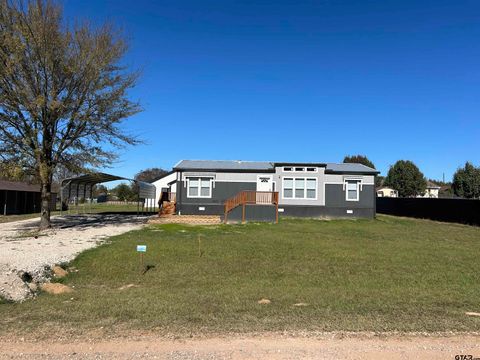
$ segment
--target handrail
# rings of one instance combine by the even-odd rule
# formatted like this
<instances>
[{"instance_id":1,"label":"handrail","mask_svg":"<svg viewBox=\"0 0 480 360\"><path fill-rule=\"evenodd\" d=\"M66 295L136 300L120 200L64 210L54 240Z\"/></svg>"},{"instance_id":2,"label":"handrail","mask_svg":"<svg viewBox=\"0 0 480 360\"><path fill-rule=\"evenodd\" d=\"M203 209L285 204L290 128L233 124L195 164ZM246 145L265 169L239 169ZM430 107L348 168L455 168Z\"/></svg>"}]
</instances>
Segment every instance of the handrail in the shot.
<instances>
[{"instance_id":1,"label":"handrail","mask_svg":"<svg viewBox=\"0 0 480 360\"><path fill-rule=\"evenodd\" d=\"M277 209L276 220L278 223L278 192L268 191L242 191L230 198L225 201L224 220L225 224L227 221L227 217L229 212L237 207L241 205L244 206L249 204L272 205L276 205ZM242 222L246 221L245 220L245 209L243 209L242 218Z\"/></svg>"}]
</instances>

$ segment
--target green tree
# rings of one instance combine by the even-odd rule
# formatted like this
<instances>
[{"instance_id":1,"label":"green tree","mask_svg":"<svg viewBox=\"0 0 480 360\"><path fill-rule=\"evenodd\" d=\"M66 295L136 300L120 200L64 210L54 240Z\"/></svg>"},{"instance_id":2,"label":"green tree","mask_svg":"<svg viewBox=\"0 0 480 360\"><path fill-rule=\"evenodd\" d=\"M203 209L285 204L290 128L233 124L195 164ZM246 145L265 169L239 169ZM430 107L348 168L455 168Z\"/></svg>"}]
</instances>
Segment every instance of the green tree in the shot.
<instances>
[{"instance_id":1,"label":"green tree","mask_svg":"<svg viewBox=\"0 0 480 360\"><path fill-rule=\"evenodd\" d=\"M106 186L102 184L96 184L93 190L93 197L95 197L95 198L101 195L106 195L108 194L108 190Z\"/></svg>"},{"instance_id":2,"label":"green tree","mask_svg":"<svg viewBox=\"0 0 480 360\"><path fill-rule=\"evenodd\" d=\"M52 180L56 167L60 164L73 171L78 172L110 164L116 156L115 148L138 143L137 139L125 133L120 126L123 120L141 111L139 104L128 99L127 91L136 84L138 74L130 72L120 64L127 49L125 41L109 26L93 28L85 24L69 26L62 19L62 9L58 4L48 0L0 0L0 154L10 162L22 162L37 175L41 185L42 210L40 228L50 227L50 203Z\"/></svg>"},{"instance_id":3,"label":"green tree","mask_svg":"<svg viewBox=\"0 0 480 360\"><path fill-rule=\"evenodd\" d=\"M364 155L348 155L344 157L343 162L344 163L357 163L362 164L371 168L376 169L375 166L372 161L371 161Z\"/></svg>"},{"instance_id":4,"label":"green tree","mask_svg":"<svg viewBox=\"0 0 480 360\"><path fill-rule=\"evenodd\" d=\"M19 181L27 181L29 182L33 180L31 176L19 165L8 162L0 162L0 180Z\"/></svg>"},{"instance_id":5,"label":"green tree","mask_svg":"<svg viewBox=\"0 0 480 360\"><path fill-rule=\"evenodd\" d=\"M134 201L136 196L136 195L132 189L128 184L122 183L118 185L113 189L112 188L112 193L115 194L120 201Z\"/></svg>"},{"instance_id":6,"label":"green tree","mask_svg":"<svg viewBox=\"0 0 480 360\"><path fill-rule=\"evenodd\" d=\"M135 180L151 183L152 182L164 175L168 173L168 171L160 168L147 168L147 169L139 171L134 177Z\"/></svg>"},{"instance_id":7,"label":"green tree","mask_svg":"<svg viewBox=\"0 0 480 360\"><path fill-rule=\"evenodd\" d=\"M139 171L134 177L135 180L140 181L151 183L152 182L164 175L168 173L168 171L160 168L147 168L147 169ZM134 193L138 194L139 188L138 184L136 183L132 183L132 189Z\"/></svg>"},{"instance_id":8,"label":"green tree","mask_svg":"<svg viewBox=\"0 0 480 360\"><path fill-rule=\"evenodd\" d=\"M476 167L468 161L463 168L458 168L453 177L453 183L452 185L455 195L466 198L480 198L480 167Z\"/></svg>"},{"instance_id":9,"label":"green tree","mask_svg":"<svg viewBox=\"0 0 480 360\"><path fill-rule=\"evenodd\" d=\"M376 169L374 163L370 160L364 155L346 155L343 160L343 163L359 163L374 169ZM377 175L375 179L375 186L377 187L382 186L384 178L383 176Z\"/></svg>"},{"instance_id":10,"label":"green tree","mask_svg":"<svg viewBox=\"0 0 480 360\"><path fill-rule=\"evenodd\" d=\"M392 166L390 168L383 184L392 188L398 191L400 197L414 197L423 194L426 189L426 180L424 176L417 166L412 162L408 160L399 160Z\"/></svg>"}]
</instances>

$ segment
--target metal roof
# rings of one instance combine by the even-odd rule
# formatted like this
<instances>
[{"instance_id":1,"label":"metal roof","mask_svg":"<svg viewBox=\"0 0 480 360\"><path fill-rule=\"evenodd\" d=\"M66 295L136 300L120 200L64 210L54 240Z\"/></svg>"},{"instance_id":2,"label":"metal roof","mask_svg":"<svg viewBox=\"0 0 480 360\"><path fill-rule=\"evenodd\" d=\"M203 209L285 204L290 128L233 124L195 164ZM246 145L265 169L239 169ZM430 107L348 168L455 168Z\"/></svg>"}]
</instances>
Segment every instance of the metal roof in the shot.
<instances>
[{"instance_id":1,"label":"metal roof","mask_svg":"<svg viewBox=\"0 0 480 360\"><path fill-rule=\"evenodd\" d=\"M364 174L370 174L374 175L379 173L379 171L359 163L327 163L325 173L341 173Z\"/></svg>"},{"instance_id":2,"label":"metal roof","mask_svg":"<svg viewBox=\"0 0 480 360\"><path fill-rule=\"evenodd\" d=\"M120 180L132 180L127 178L103 173L93 173L89 174L86 174L75 177L69 178L62 180L61 185L62 187L69 184L75 185L78 184L82 184L94 185L100 183L113 181Z\"/></svg>"},{"instance_id":3,"label":"metal roof","mask_svg":"<svg viewBox=\"0 0 480 360\"><path fill-rule=\"evenodd\" d=\"M339 164L333 163L321 163L269 162L239 161L213 160L181 160L174 168L174 170L182 170L225 171L254 171L273 172L276 166L283 166L287 165L294 166L317 166L326 167L326 172L330 173L374 174L380 173L376 170L361 164L355 163L343 163Z\"/></svg>"},{"instance_id":4,"label":"metal roof","mask_svg":"<svg viewBox=\"0 0 480 360\"><path fill-rule=\"evenodd\" d=\"M69 185L70 189L72 185L83 185L81 186L89 185L93 185L106 182L121 180L125 180L132 181L138 184L139 186L140 197L147 198L154 198L156 189L154 185L146 182L136 180L109 174L103 173L92 173L90 174L86 174L75 177L69 178L62 180L61 185L62 189Z\"/></svg>"},{"instance_id":5,"label":"metal roof","mask_svg":"<svg viewBox=\"0 0 480 360\"><path fill-rule=\"evenodd\" d=\"M0 190L16 191L31 192L40 192L41 188L39 184L31 184L24 182L16 182L12 181L0 180Z\"/></svg>"},{"instance_id":6,"label":"metal roof","mask_svg":"<svg viewBox=\"0 0 480 360\"><path fill-rule=\"evenodd\" d=\"M215 170L250 171L273 171L274 167L273 163L269 162L239 161L241 160L228 161L226 160L182 160L175 166L174 170Z\"/></svg>"},{"instance_id":7,"label":"metal roof","mask_svg":"<svg viewBox=\"0 0 480 360\"><path fill-rule=\"evenodd\" d=\"M441 188L442 187L436 184L431 181L427 181L427 188L438 189L439 189Z\"/></svg>"}]
</instances>

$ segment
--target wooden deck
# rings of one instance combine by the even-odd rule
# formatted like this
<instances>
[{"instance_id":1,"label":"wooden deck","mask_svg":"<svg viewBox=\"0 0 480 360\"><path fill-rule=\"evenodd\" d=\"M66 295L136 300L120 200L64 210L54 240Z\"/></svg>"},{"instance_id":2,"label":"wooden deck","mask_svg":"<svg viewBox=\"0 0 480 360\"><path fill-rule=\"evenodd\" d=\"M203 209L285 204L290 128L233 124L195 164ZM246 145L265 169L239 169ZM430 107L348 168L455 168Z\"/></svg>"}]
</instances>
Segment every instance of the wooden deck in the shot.
<instances>
[{"instance_id":1,"label":"wooden deck","mask_svg":"<svg viewBox=\"0 0 480 360\"><path fill-rule=\"evenodd\" d=\"M226 200L224 206L224 223L228 223L228 213L237 207L242 205L242 223L245 223L246 217L245 213L246 205L274 205L276 209L276 218L275 222L278 223L278 202L279 196L278 192L264 191L241 191L236 195Z\"/></svg>"}]
</instances>

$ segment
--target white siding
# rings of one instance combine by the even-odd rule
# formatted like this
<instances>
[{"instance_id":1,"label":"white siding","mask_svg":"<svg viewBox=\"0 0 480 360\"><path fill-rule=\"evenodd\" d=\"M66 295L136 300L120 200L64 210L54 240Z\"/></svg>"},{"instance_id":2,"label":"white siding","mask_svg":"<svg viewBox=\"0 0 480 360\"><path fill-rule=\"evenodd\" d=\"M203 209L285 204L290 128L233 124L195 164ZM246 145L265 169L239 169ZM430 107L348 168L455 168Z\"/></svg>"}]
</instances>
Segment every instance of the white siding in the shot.
<instances>
[{"instance_id":1,"label":"white siding","mask_svg":"<svg viewBox=\"0 0 480 360\"><path fill-rule=\"evenodd\" d=\"M162 188L167 188L170 186L167 184L175 180L176 180L177 174L176 172L173 173L168 175L152 183L156 188L155 205L156 206L158 206L158 201L160 200ZM171 192L176 192L176 183L174 183L171 187Z\"/></svg>"}]
</instances>

